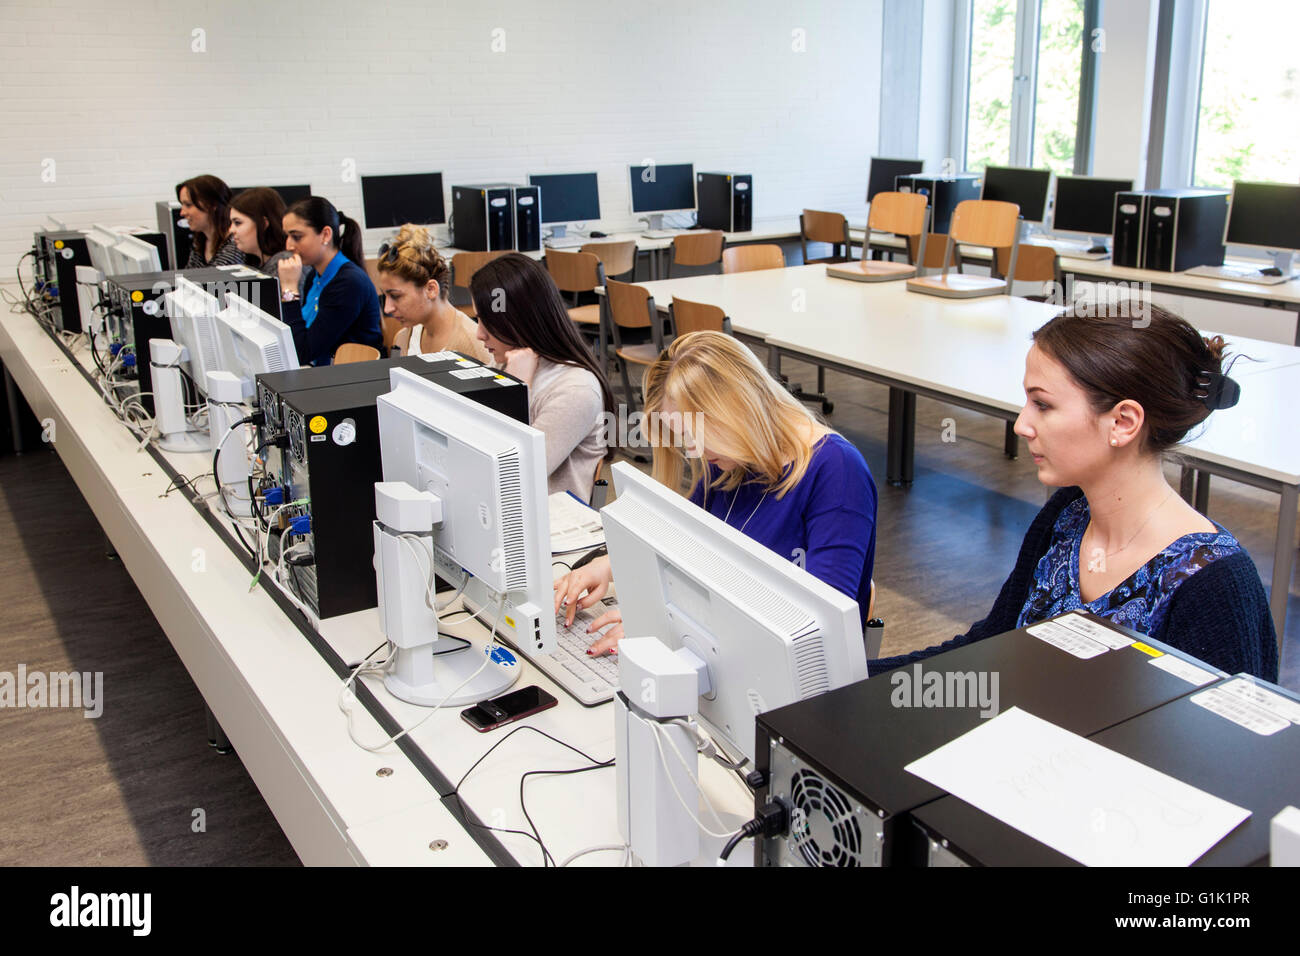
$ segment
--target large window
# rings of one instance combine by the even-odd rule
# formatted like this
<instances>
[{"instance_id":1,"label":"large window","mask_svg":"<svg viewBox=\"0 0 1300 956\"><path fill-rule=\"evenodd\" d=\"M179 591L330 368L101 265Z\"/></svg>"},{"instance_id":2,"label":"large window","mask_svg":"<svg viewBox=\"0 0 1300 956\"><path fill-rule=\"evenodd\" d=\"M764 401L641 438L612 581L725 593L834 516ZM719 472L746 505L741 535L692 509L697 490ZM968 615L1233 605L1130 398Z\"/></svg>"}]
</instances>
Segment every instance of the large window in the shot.
<instances>
[{"instance_id":1,"label":"large window","mask_svg":"<svg viewBox=\"0 0 1300 956\"><path fill-rule=\"evenodd\" d=\"M1087 35L1087 8L1098 0L970 0L964 167L977 172L989 164L1047 167L1060 174L1089 171L1086 150L1091 124L1086 122L1082 137L1079 128L1081 99L1085 115L1090 115L1092 95L1085 87L1085 56L1091 56L1092 37Z\"/></svg>"},{"instance_id":2,"label":"large window","mask_svg":"<svg viewBox=\"0 0 1300 956\"><path fill-rule=\"evenodd\" d=\"M1252 0L1248 14L1239 0L1209 0L1206 21L1193 181L1198 186L1230 187L1235 180L1295 183L1300 180L1300 48L1296 47L1300 30L1300 4L1293 0Z\"/></svg>"}]
</instances>

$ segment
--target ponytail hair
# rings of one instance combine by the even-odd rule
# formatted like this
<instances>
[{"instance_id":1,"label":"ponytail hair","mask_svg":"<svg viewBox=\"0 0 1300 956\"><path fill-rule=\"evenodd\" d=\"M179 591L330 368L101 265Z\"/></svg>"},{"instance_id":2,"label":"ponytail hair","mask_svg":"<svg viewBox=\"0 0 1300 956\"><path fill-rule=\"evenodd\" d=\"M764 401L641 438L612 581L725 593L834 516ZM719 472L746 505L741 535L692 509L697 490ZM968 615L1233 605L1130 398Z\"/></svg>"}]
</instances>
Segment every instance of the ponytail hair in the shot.
<instances>
[{"instance_id":1,"label":"ponytail hair","mask_svg":"<svg viewBox=\"0 0 1300 956\"><path fill-rule=\"evenodd\" d=\"M332 243L335 249L341 252L351 261L364 267L364 253L361 227L357 222L341 213L326 198L319 196L310 196L294 201L285 214L292 214L306 222L317 232L323 232L327 226L331 229L333 238Z\"/></svg>"}]
</instances>

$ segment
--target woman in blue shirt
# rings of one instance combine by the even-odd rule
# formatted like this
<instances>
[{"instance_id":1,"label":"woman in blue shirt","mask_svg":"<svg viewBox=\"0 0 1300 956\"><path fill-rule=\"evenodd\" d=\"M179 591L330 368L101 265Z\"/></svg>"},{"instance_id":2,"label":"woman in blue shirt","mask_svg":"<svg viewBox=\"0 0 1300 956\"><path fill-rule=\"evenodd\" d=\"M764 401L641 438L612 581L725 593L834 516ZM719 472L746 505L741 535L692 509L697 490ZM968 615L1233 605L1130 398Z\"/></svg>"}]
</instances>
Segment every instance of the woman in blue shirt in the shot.
<instances>
[{"instance_id":1,"label":"woman in blue shirt","mask_svg":"<svg viewBox=\"0 0 1300 956\"><path fill-rule=\"evenodd\" d=\"M699 332L679 337L647 371L644 382L648 433L652 441L654 478L671 488L690 487L690 500L774 552L802 566L818 578L858 601L863 621L867 617L874 559L877 494L869 468L857 448L822 424L770 376L745 345L719 332ZM608 558L602 556L556 583L556 608L567 607L569 624L577 610L600 601L613 578ZM591 646L590 654L612 651L623 632L618 611L609 612L591 623L591 632L613 625Z\"/></svg>"},{"instance_id":2,"label":"woman in blue shirt","mask_svg":"<svg viewBox=\"0 0 1300 956\"><path fill-rule=\"evenodd\" d=\"M284 215L283 224L289 257L278 263L282 303L281 320L291 328L300 364L328 365L340 345L353 342L380 348L382 341L380 304L374 285L365 270L360 227L321 196L311 196L295 202ZM303 293L299 290L304 268L308 269Z\"/></svg>"},{"instance_id":3,"label":"woman in blue shirt","mask_svg":"<svg viewBox=\"0 0 1300 956\"><path fill-rule=\"evenodd\" d=\"M1278 678L1276 633L1254 561L1231 533L1184 502L1164 478L1163 456L1215 410L1233 406L1239 393L1238 384L1223 374L1223 338L1205 339L1183 319L1150 305L1150 321L1139 325L1128 316L1088 316L1064 312L1036 331L1025 364L1025 403L1014 430L1025 439L1043 484L1060 487L1028 529L1017 563L989 614L962 636L913 654L869 662L873 674L1076 609L1086 610L1179 649L1229 673L1246 672L1271 681Z\"/></svg>"}]
</instances>

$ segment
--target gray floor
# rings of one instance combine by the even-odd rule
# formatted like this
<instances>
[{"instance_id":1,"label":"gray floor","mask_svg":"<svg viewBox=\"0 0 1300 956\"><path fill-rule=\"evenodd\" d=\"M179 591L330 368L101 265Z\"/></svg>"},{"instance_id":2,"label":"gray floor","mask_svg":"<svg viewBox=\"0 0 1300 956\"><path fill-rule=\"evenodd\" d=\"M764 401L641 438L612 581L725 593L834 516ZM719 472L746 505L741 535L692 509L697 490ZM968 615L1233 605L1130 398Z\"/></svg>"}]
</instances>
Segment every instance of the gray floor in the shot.
<instances>
[{"instance_id":1,"label":"gray floor","mask_svg":"<svg viewBox=\"0 0 1300 956\"><path fill-rule=\"evenodd\" d=\"M0 829L0 865L167 864L295 864L296 856L236 757L218 757L206 745L200 698L120 562L106 558L100 529L56 455L41 451L0 461L0 671L15 672L20 661L31 671L102 671L114 703L97 721L70 710L0 710L0 800L6 825ZM832 374L827 385L837 406L830 422L861 449L878 480L880 499L876 563L877 613L887 621L884 652L895 653L945 640L985 614L1015 559L1024 531L1046 497L1031 462L1002 456L1003 423L924 399L918 402L916 482L908 491L884 485L887 391L883 388ZM1278 497L1226 481L1214 482L1210 515L1234 532L1252 554L1265 581L1269 580ZM1300 691L1300 599L1294 577L1281 683ZM813 384L811 368L789 362L790 378ZM192 830L195 809L204 810L206 833Z\"/></svg>"}]
</instances>

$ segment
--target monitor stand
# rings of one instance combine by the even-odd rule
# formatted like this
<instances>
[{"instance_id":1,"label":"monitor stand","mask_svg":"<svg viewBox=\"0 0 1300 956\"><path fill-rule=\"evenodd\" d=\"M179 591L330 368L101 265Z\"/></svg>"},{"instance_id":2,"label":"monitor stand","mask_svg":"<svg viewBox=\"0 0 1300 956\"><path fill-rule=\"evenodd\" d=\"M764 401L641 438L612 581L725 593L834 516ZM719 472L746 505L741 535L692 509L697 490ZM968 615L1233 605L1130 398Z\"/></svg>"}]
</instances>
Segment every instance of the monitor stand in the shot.
<instances>
[{"instance_id":1,"label":"monitor stand","mask_svg":"<svg viewBox=\"0 0 1300 956\"><path fill-rule=\"evenodd\" d=\"M1105 236L1090 236L1092 246L1086 251L1090 254L1109 254L1110 250L1108 244L1109 237Z\"/></svg>"},{"instance_id":2,"label":"monitor stand","mask_svg":"<svg viewBox=\"0 0 1300 956\"><path fill-rule=\"evenodd\" d=\"M1284 277L1291 277L1294 254L1290 249L1272 253L1273 259L1273 268L1277 269L1280 275Z\"/></svg>"},{"instance_id":3,"label":"monitor stand","mask_svg":"<svg viewBox=\"0 0 1300 956\"><path fill-rule=\"evenodd\" d=\"M647 231L662 231L664 228L664 213L650 213L640 219L647 224Z\"/></svg>"},{"instance_id":4,"label":"monitor stand","mask_svg":"<svg viewBox=\"0 0 1300 956\"><path fill-rule=\"evenodd\" d=\"M551 228L550 238L564 238L567 234L567 225L552 225Z\"/></svg>"}]
</instances>

